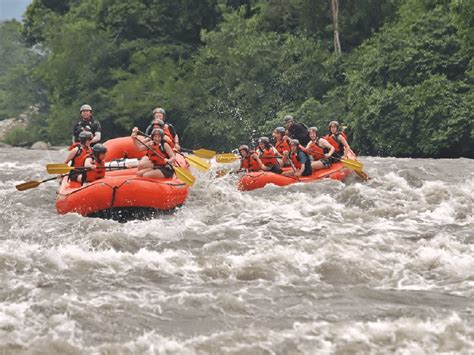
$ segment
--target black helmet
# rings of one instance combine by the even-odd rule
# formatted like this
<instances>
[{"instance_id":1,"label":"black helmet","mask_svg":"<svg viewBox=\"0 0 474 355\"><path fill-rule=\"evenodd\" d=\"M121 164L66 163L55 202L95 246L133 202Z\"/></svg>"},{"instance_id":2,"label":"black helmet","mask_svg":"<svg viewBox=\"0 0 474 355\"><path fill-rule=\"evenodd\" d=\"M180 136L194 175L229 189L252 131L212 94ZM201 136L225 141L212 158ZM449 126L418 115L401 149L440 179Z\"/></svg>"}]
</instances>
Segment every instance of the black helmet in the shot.
<instances>
[{"instance_id":1,"label":"black helmet","mask_svg":"<svg viewBox=\"0 0 474 355\"><path fill-rule=\"evenodd\" d=\"M337 121L331 121L328 126L331 127L333 125L337 125L335 126L339 128L339 122Z\"/></svg>"},{"instance_id":2,"label":"black helmet","mask_svg":"<svg viewBox=\"0 0 474 355\"><path fill-rule=\"evenodd\" d=\"M93 146L92 150L94 154L95 155L97 156L103 153L107 153L107 147L106 147L102 144L98 143Z\"/></svg>"},{"instance_id":3,"label":"black helmet","mask_svg":"<svg viewBox=\"0 0 474 355\"><path fill-rule=\"evenodd\" d=\"M154 128L156 129L153 129L150 135L152 139L155 136L153 135L159 134L163 140L164 136L164 132L163 130L159 128Z\"/></svg>"},{"instance_id":4,"label":"black helmet","mask_svg":"<svg viewBox=\"0 0 474 355\"><path fill-rule=\"evenodd\" d=\"M276 127L275 130L275 131L279 133L284 134L286 133L286 129L284 127L278 126L280 127Z\"/></svg>"},{"instance_id":5,"label":"black helmet","mask_svg":"<svg viewBox=\"0 0 474 355\"><path fill-rule=\"evenodd\" d=\"M290 145L292 145L292 144L297 146L298 148L300 144L300 143L298 139L291 139L290 141Z\"/></svg>"},{"instance_id":6,"label":"black helmet","mask_svg":"<svg viewBox=\"0 0 474 355\"><path fill-rule=\"evenodd\" d=\"M91 132L87 131L81 131L78 137L81 144L84 144L88 141L86 140L91 140L93 138L93 134Z\"/></svg>"},{"instance_id":7,"label":"black helmet","mask_svg":"<svg viewBox=\"0 0 474 355\"><path fill-rule=\"evenodd\" d=\"M318 133L319 132L317 127L313 126L309 128L308 131L308 132L311 131L315 131L317 135Z\"/></svg>"},{"instance_id":8,"label":"black helmet","mask_svg":"<svg viewBox=\"0 0 474 355\"><path fill-rule=\"evenodd\" d=\"M243 150L247 152L247 155L250 151L250 149L248 145L242 145L238 147L239 155L242 150Z\"/></svg>"},{"instance_id":9,"label":"black helmet","mask_svg":"<svg viewBox=\"0 0 474 355\"><path fill-rule=\"evenodd\" d=\"M291 115L286 115L284 118L284 123L286 124L290 122L293 122L294 121L294 117Z\"/></svg>"}]
</instances>

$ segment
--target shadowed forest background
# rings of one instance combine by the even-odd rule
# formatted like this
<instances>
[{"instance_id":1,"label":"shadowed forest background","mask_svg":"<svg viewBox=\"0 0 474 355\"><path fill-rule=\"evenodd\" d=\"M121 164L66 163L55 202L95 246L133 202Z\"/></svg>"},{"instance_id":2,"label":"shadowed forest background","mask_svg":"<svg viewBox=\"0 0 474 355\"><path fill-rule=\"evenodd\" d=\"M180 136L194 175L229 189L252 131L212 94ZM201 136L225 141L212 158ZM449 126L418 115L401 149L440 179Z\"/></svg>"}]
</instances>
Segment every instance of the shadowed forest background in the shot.
<instances>
[{"instance_id":1,"label":"shadowed forest background","mask_svg":"<svg viewBox=\"0 0 474 355\"><path fill-rule=\"evenodd\" d=\"M25 128L14 128L6 137L6 142L13 144L46 140L54 144L69 143L73 124L79 117L78 109L84 102L93 106L95 118L101 122L105 138L127 135L135 124L144 129L151 118L151 110L157 106L163 107L185 142L184 146L229 149L272 131L289 112L297 119L326 131L328 122L335 119L347 126L353 147L363 155L387 155L403 157L474 157L474 25L474 2L463 0L213 0L33 0L21 22L7 21L0 23L0 119L16 116L35 104L40 109ZM335 41L335 29L339 35L339 41Z\"/></svg>"}]
</instances>

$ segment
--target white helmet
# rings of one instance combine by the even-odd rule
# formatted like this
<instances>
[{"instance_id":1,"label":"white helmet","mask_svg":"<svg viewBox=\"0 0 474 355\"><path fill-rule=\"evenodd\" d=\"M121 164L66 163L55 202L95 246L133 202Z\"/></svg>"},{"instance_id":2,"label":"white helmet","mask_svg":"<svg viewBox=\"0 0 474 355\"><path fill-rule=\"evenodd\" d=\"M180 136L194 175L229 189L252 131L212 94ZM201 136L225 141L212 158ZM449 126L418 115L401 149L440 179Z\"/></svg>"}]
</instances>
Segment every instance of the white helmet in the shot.
<instances>
[{"instance_id":1,"label":"white helmet","mask_svg":"<svg viewBox=\"0 0 474 355\"><path fill-rule=\"evenodd\" d=\"M80 112L87 110L92 111L92 107L90 105L86 104L82 105L80 108Z\"/></svg>"}]
</instances>

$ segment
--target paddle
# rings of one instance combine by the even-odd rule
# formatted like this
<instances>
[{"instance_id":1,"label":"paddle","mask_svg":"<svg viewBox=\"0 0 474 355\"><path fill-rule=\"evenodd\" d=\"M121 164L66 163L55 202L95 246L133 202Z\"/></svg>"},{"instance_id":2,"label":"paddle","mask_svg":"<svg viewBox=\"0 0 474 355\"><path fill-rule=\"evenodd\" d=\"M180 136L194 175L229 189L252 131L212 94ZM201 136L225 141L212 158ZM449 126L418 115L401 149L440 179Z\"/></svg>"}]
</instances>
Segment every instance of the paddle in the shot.
<instances>
[{"instance_id":1,"label":"paddle","mask_svg":"<svg viewBox=\"0 0 474 355\"><path fill-rule=\"evenodd\" d=\"M60 163L54 163L50 164L47 164L46 169L47 167L47 172L50 174L65 174L70 172L74 170L87 170L90 168L80 167L76 167L70 166L66 164ZM117 170L128 169L128 167L110 167L106 166L108 167L99 167L95 169Z\"/></svg>"},{"instance_id":2,"label":"paddle","mask_svg":"<svg viewBox=\"0 0 474 355\"><path fill-rule=\"evenodd\" d=\"M194 183L196 178L190 173L183 168L174 166L170 164L170 166L174 171L179 180L192 187ZM139 139L135 137L134 138L148 149L154 153L158 155L159 155L154 149L150 147Z\"/></svg>"},{"instance_id":3,"label":"paddle","mask_svg":"<svg viewBox=\"0 0 474 355\"><path fill-rule=\"evenodd\" d=\"M211 166L208 162L204 161L198 157L199 154L204 154L206 159L211 159L217 153L215 152L202 149L194 151L186 149L181 148L181 151L194 153L196 156L185 156L183 155L186 160L187 160L189 164L195 167L200 170L205 172L209 170ZM152 139L150 136L140 131L137 132L140 134L148 138ZM211 155L209 154L213 155L209 158L206 157Z\"/></svg>"},{"instance_id":4,"label":"paddle","mask_svg":"<svg viewBox=\"0 0 474 355\"><path fill-rule=\"evenodd\" d=\"M223 153L221 154L217 154L215 158L216 158L216 162L221 163L231 163L235 161L240 159L240 157L232 153Z\"/></svg>"},{"instance_id":5,"label":"paddle","mask_svg":"<svg viewBox=\"0 0 474 355\"><path fill-rule=\"evenodd\" d=\"M56 176L54 177L39 181L35 180L26 182L15 186L18 191L24 191L30 189L36 188L37 187L41 184L48 181L56 180L58 177ZM59 175L62 177L66 176L68 174L61 174L63 175Z\"/></svg>"},{"instance_id":6,"label":"paddle","mask_svg":"<svg viewBox=\"0 0 474 355\"><path fill-rule=\"evenodd\" d=\"M216 151L209 150L201 148L201 149L194 150L183 148L181 148L181 151L187 153L191 153L201 158L206 159L211 159L217 154Z\"/></svg>"},{"instance_id":7,"label":"paddle","mask_svg":"<svg viewBox=\"0 0 474 355\"><path fill-rule=\"evenodd\" d=\"M184 156L184 157L189 164L195 167L200 170L205 172L209 170L211 166L212 165L208 162L201 159L196 156L192 155L188 155L190 156Z\"/></svg>"},{"instance_id":8,"label":"paddle","mask_svg":"<svg viewBox=\"0 0 474 355\"><path fill-rule=\"evenodd\" d=\"M361 169L363 169L363 165L361 162L351 159L333 158L336 160L338 160L343 163L344 166L352 170L364 181L365 181L369 180L369 176Z\"/></svg>"}]
</instances>

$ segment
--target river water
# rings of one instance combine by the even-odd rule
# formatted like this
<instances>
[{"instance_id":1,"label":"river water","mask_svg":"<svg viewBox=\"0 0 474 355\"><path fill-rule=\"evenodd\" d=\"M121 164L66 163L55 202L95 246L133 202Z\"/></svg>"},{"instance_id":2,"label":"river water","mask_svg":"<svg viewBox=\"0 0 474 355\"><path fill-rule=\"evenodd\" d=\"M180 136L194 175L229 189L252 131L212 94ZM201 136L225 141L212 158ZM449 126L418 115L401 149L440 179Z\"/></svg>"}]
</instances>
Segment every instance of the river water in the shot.
<instances>
[{"instance_id":1,"label":"river water","mask_svg":"<svg viewBox=\"0 0 474 355\"><path fill-rule=\"evenodd\" d=\"M274 186L243 193L236 190L236 176L214 179L212 173L195 173L198 179L185 206L175 213L150 220L123 223L107 220L85 218L75 214L59 216L55 211L56 182L48 182L32 190L17 192L14 186L24 181L47 178L45 164L64 160L65 151L33 151L10 147L0 150L0 354L19 353L23 354L212 353L244 354L385 353L474 353L474 222L473 217L474 161L466 159L446 160L381 158L367 157L361 159L372 179L364 184L353 177L346 182L326 181L278 188Z\"/></svg>"}]
</instances>

